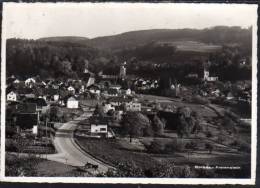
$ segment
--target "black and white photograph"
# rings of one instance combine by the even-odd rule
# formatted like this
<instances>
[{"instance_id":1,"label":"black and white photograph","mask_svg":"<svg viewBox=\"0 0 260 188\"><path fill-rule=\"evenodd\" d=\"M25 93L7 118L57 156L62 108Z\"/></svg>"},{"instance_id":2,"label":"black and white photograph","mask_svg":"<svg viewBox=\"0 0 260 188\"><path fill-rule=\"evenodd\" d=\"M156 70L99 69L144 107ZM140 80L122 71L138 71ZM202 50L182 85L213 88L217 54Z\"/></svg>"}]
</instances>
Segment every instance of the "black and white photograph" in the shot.
<instances>
[{"instance_id":1,"label":"black and white photograph","mask_svg":"<svg viewBox=\"0 0 260 188\"><path fill-rule=\"evenodd\" d=\"M3 3L1 85L1 130L2 142L1 161L4 166L1 170L5 181L37 182L128 183L190 184L254 184L256 165L256 102L257 80L256 75L257 53L257 5L241 4L129 3Z\"/></svg>"}]
</instances>

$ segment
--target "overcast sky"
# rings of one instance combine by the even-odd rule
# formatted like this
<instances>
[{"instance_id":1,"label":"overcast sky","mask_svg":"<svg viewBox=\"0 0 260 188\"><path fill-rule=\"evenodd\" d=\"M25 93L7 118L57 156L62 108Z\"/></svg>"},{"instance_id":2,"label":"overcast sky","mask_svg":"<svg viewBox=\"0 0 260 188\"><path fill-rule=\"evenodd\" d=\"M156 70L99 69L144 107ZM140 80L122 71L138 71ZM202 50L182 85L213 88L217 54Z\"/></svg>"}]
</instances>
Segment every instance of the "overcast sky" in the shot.
<instances>
[{"instance_id":1,"label":"overcast sky","mask_svg":"<svg viewBox=\"0 0 260 188\"><path fill-rule=\"evenodd\" d=\"M79 36L91 38L102 36L112 35L134 30L157 29L197 28L199 29L219 25L247 27L253 25L256 19L256 5L241 5L213 4L209 5L203 4L169 4L119 3L40 3L23 4L19 3L4 3L3 11L4 19L4 25L6 33L6 38L24 38L35 39L43 37L58 36Z\"/></svg>"}]
</instances>

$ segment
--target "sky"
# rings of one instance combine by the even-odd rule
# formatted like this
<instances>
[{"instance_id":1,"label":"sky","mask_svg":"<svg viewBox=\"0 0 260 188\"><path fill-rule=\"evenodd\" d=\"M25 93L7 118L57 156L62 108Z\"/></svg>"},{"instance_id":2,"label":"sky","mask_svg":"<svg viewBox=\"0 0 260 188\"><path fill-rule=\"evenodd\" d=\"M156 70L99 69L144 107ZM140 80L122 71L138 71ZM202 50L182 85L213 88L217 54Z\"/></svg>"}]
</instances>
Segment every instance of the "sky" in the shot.
<instances>
[{"instance_id":1,"label":"sky","mask_svg":"<svg viewBox=\"0 0 260 188\"><path fill-rule=\"evenodd\" d=\"M217 25L232 26L239 26L246 28L254 24L257 17L257 5L221 4L182 4L160 3L70 3L4 3L3 10L3 25L6 38L17 38L36 39L44 37L61 36L79 36L91 38L118 34L129 31L153 29L170 29L191 28L200 29L212 27Z\"/></svg>"}]
</instances>

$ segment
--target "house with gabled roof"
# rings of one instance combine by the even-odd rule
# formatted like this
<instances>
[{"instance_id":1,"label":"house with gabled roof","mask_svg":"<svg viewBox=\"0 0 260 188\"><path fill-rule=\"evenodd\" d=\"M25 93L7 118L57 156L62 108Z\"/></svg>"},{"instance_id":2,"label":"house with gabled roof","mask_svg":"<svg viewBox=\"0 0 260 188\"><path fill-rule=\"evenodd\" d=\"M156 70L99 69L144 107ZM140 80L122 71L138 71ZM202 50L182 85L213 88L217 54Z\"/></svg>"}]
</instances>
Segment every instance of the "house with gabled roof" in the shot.
<instances>
[{"instance_id":1,"label":"house with gabled roof","mask_svg":"<svg viewBox=\"0 0 260 188\"><path fill-rule=\"evenodd\" d=\"M70 86L66 89L68 90L70 94L75 94L75 88L71 86Z\"/></svg>"},{"instance_id":2,"label":"house with gabled roof","mask_svg":"<svg viewBox=\"0 0 260 188\"><path fill-rule=\"evenodd\" d=\"M6 100L9 101L17 101L18 95L15 91L10 91L7 95L7 96Z\"/></svg>"},{"instance_id":3,"label":"house with gabled roof","mask_svg":"<svg viewBox=\"0 0 260 188\"><path fill-rule=\"evenodd\" d=\"M74 96L69 96L65 98L66 102L66 107L71 109L75 109L79 108L79 100Z\"/></svg>"},{"instance_id":4,"label":"house with gabled roof","mask_svg":"<svg viewBox=\"0 0 260 188\"><path fill-rule=\"evenodd\" d=\"M29 78L25 80L25 86L29 87L30 88L34 87L33 86L36 82L37 81L33 78Z\"/></svg>"},{"instance_id":5,"label":"house with gabled roof","mask_svg":"<svg viewBox=\"0 0 260 188\"><path fill-rule=\"evenodd\" d=\"M115 97L108 99L108 102L114 106L120 106L121 105L130 103L132 100L132 99L121 97Z\"/></svg>"},{"instance_id":6,"label":"house with gabled roof","mask_svg":"<svg viewBox=\"0 0 260 188\"><path fill-rule=\"evenodd\" d=\"M86 88L90 91L90 93L94 94L98 94L99 95L101 91L99 86L98 86L94 84Z\"/></svg>"},{"instance_id":7,"label":"house with gabled roof","mask_svg":"<svg viewBox=\"0 0 260 188\"><path fill-rule=\"evenodd\" d=\"M42 114L46 113L49 108L49 106L46 102L45 99L41 98L26 98L24 101L25 103L36 104L36 111L40 113L44 113Z\"/></svg>"}]
</instances>

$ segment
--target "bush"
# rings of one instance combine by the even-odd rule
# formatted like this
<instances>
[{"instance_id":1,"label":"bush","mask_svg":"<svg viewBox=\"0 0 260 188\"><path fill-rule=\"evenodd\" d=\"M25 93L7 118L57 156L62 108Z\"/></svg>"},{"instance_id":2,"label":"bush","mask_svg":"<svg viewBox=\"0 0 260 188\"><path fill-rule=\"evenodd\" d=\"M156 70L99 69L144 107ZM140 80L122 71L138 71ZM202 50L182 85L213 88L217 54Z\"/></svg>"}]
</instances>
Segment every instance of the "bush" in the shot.
<instances>
[{"instance_id":1,"label":"bush","mask_svg":"<svg viewBox=\"0 0 260 188\"><path fill-rule=\"evenodd\" d=\"M185 146L181 143L183 142L177 142L177 140L166 144L165 148L165 152L170 153L178 151L179 152L183 151L184 147Z\"/></svg>"},{"instance_id":2,"label":"bush","mask_svg":"<svg viewBox=\"0 0 260 188\"><path fill-rule=\"evenodd\" d=\"M154 153L164 153L165 151L165 146L166 144L160 140L155 140L153 141L152 141L150 145L149 145L147 149L148 149L149 152Z\"/></svg>"},{"instance_id":3,"label":"bush","mask_svg":"<svg viewBox=\"0 0 260 188\"><path fill-rule=\"evenodd\" d=\"M11 152L17 152L18 150L17 146L15 145L13 141L7 140L6 139L5 147L6 151Z\"/></svg>"},{"instance_id":4,"label":"bush","mask_svg":"<svg viewBox=\"0 0 260 188\"><path fill-rule=\"evenodd\" d=\"M203 105L208 104L209 104L209 100L198 95L196 97L195 95L192 99L192 102L195 103Z\"/></svg>"},{"instance_id":5,"label":"bush","mask_svg":"<svg viewBox=\"0 0 260 188\"><path fill-rule=\"evenodd\" d=\"M209 151L209 153L212 153L213 148L214 148L212 144L208 143L205 144L205 149Z\"/></svg>"},{"instance_id":6,"label":"bush","mask_svg":"<svg viewBox=\"0 0 260 188\"><path fill-rule=\"evenodd\" d=\"M245 143L241 143L238 145L240 145L238 149L238 151L240 151L250 153L251 151L251 149L250 144Z\"/></svg>"},{"instance_id":7,"label":"bush","mask_svg":"<svg viewBox=\"0 0 260 188\"><path fill-rule=\"evenodd\" d=\"M186 143L185 148L188 149L194 150L198 148L198 147L196 143L191 141L191 142Z\"/></svg>"},{"instance_id":8,"label":"bush","mask_svg":"<svg viewBox=\"0 0 260 188\"><path fill-rule=\"evenodd\" d=\"M208 131L206 133L206 137L209 138L213 137L213 136L212 132Z\"/></svg>"}]
</instances>

